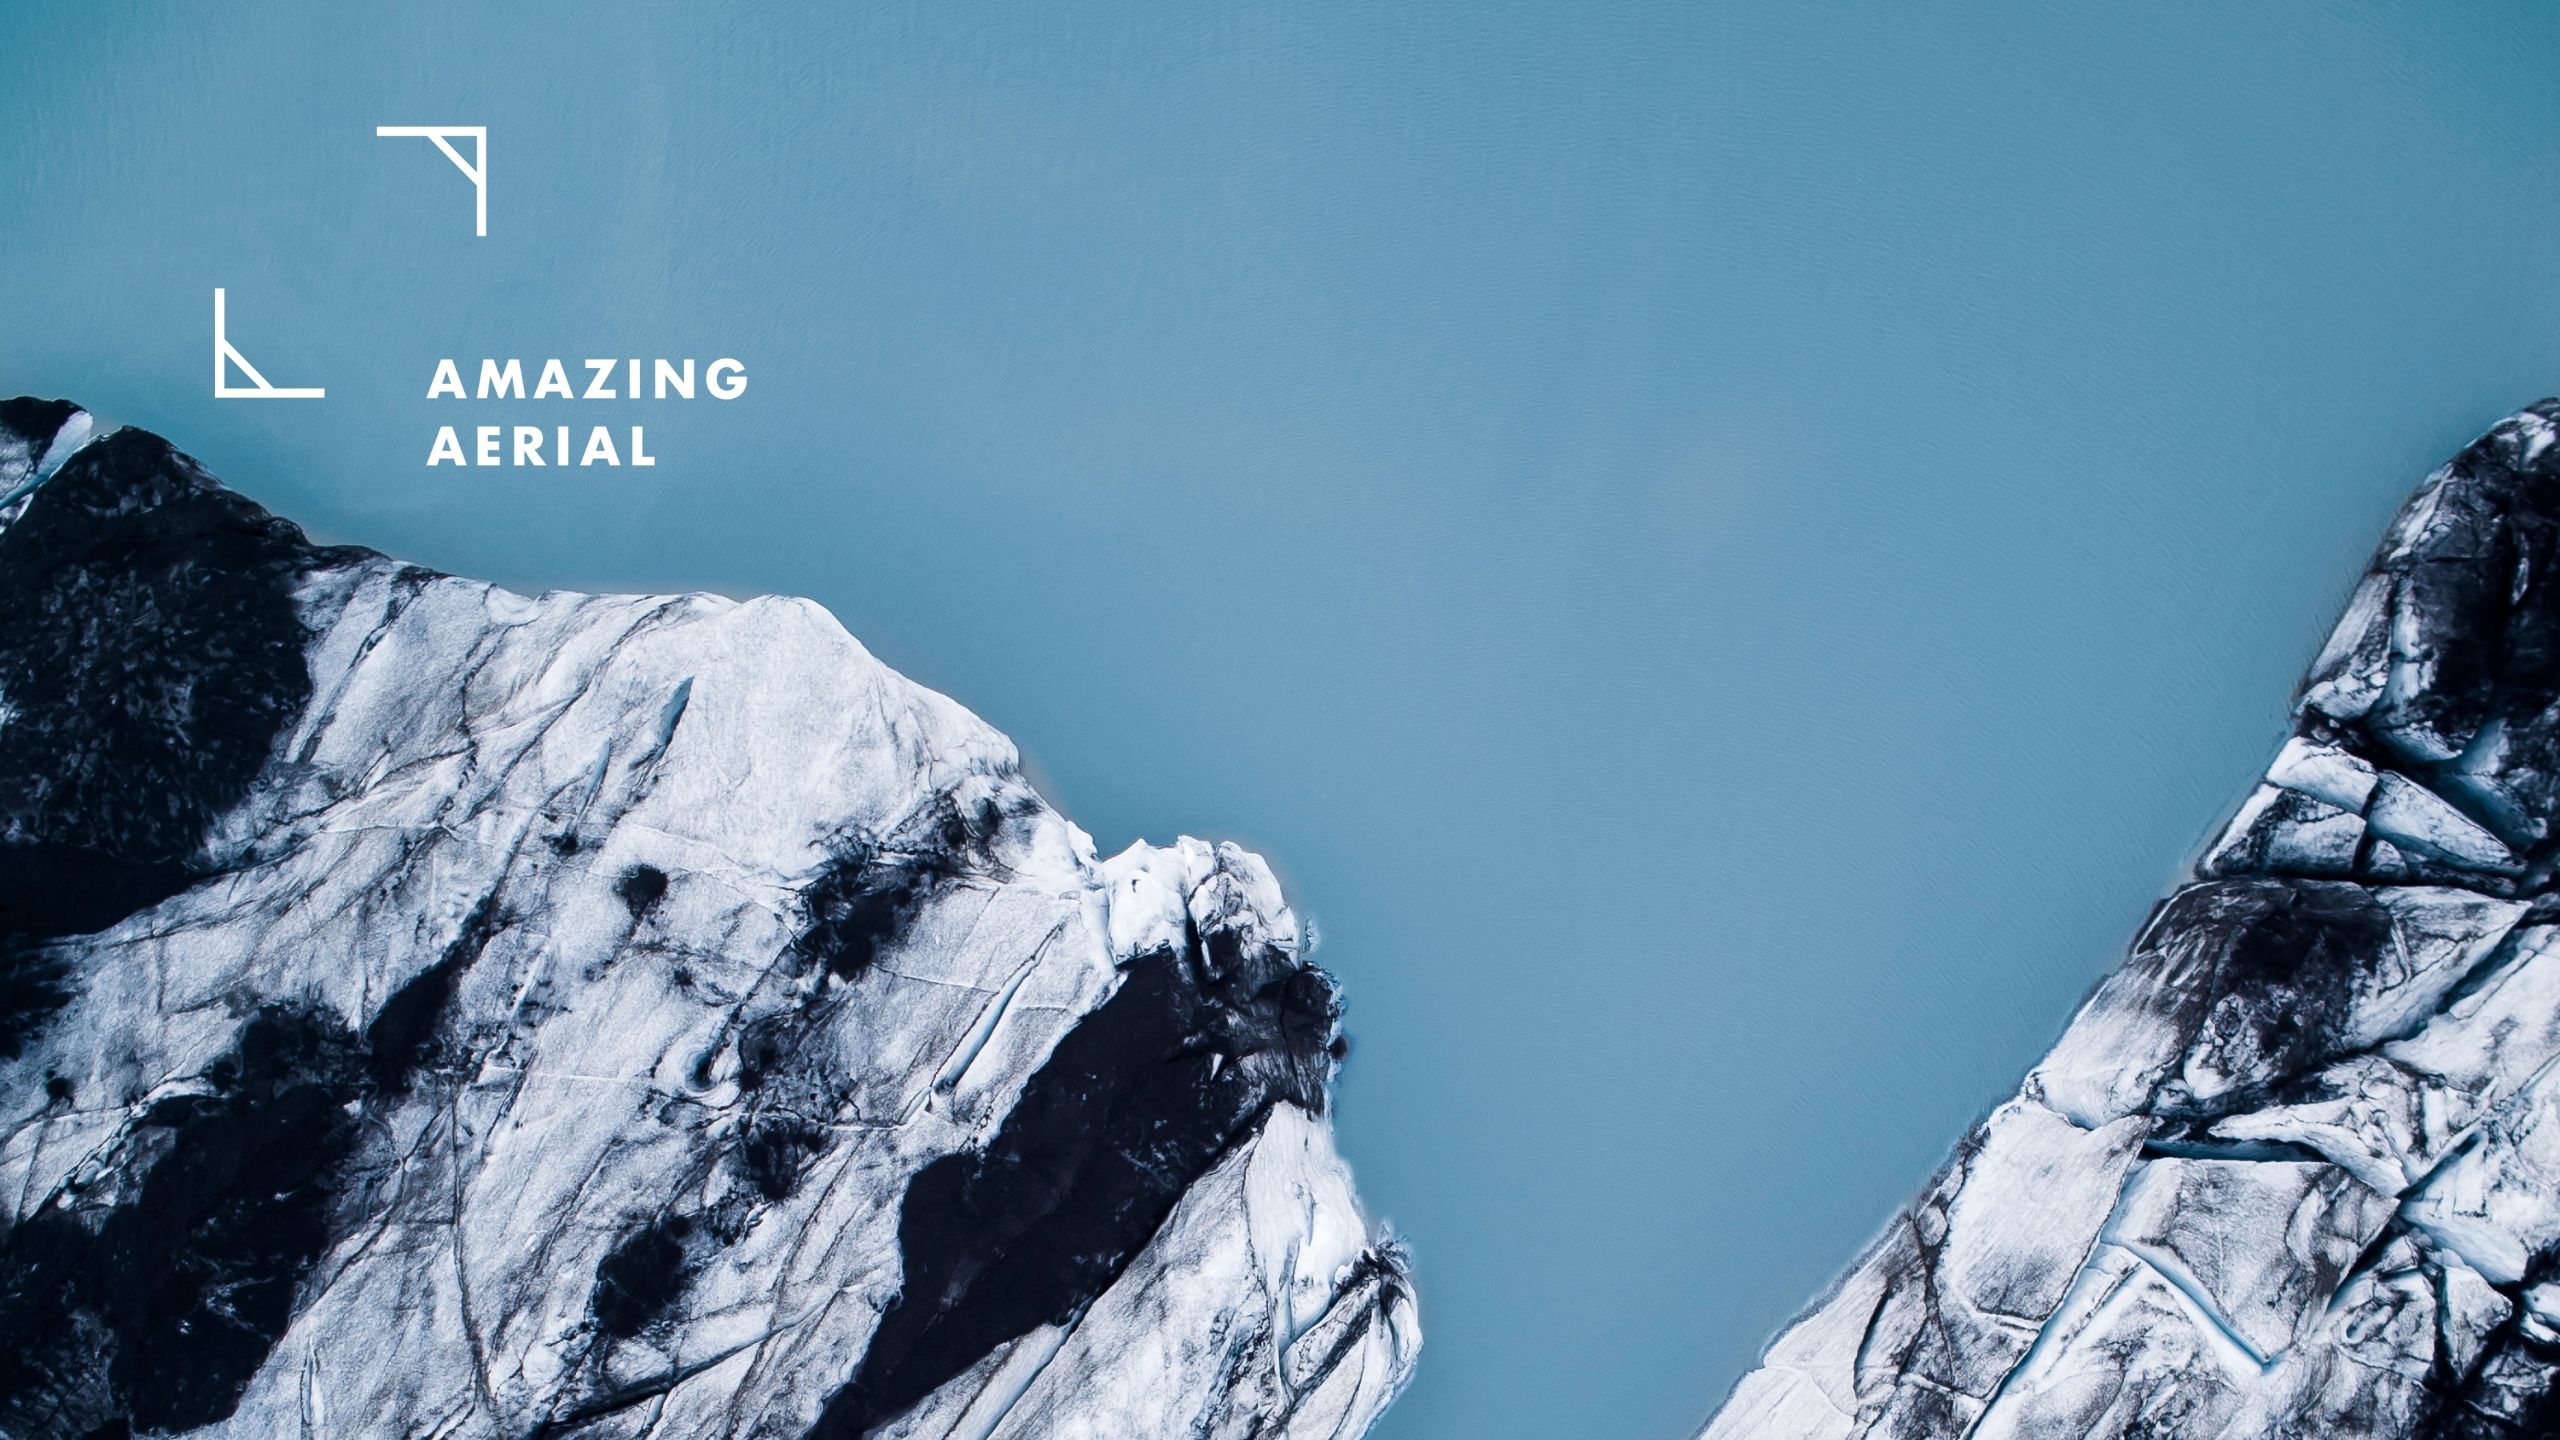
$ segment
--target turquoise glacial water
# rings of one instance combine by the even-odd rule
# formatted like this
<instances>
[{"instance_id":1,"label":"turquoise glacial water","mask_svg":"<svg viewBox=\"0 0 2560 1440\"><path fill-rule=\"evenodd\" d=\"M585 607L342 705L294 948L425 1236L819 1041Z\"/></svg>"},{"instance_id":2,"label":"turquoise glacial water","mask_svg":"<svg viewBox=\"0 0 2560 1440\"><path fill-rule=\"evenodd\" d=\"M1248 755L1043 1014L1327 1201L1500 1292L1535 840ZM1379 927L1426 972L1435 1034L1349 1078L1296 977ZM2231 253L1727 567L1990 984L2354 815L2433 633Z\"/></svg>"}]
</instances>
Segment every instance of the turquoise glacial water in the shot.
<instances>
[{"instance_id":1,"label":"turquoise glacial water","mask_svg":"<svg viewBox=\"0 0 2560 1440\"><path fill-rule=\"evenodd\" d=\"M2519 5L1207 4L16 5L0 55L0 389L59 394L176 437L224 477L324 534L516 586L805 592L895 663L1016 736L1049 793L1107 847L1189 830L1266 849L1319 923L1353 1008L1339 1124L1365 1193L1418 1257L1429 1349L1384 1440L1680 1437L2048 1042L2208 822L2272 752L2291 687L2397 498L2454 445L2560 379L2560 12ZM425 395L437 357L738 356L747 394L608 412L487 407L485 419L646 424L654 468L425 468L434 429L485 409ZM276 384L325 386L324 401L216 401L207 376L212 288L226 288L232 341ZM376 139L376 125L489 126L489 237L470 234L469 185L421 139Z\"/></svg>"}]
</instances>

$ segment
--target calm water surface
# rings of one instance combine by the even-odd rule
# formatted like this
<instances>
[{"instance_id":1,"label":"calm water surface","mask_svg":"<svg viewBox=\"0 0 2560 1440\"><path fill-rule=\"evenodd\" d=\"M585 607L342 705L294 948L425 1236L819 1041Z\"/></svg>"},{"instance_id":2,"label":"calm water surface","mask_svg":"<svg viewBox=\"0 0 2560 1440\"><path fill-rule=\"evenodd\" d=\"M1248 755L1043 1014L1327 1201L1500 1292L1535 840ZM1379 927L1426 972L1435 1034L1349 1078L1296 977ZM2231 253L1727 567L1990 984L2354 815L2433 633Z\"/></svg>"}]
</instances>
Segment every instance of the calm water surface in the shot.
<instances>
[{"instance_id":1,"label":"calm water surface","mask_svg":"<svg viewBox=\"0 0 2560 1440\"><path fill-rule=\"evenodd\" d=\"M17 6L0 63L0 391L59 393L178 438L223 476L323 533L516 586L805 592L892 661L1015 735L1052 796L1107 847L1189 830L1265 848L1320 924L1356 1033L1339 1116L1364 1191L1417 1254L1430 1348L1385 1440L1679 1437L2046 1044L2207 822L2271 753L2291 685L2398 496L2471 432L2560 384L2560 16L2541 6L1488 5L961 3L817 6ZM749 395L647 413L654 470L425 471L437 356L741 356ZM217 403L205 378L212 287L228 288L235 341L278 384L325 384L325 402ZM375 140L377 123L488 124L492 235L470 237L465 183L422 142Z\"/></svg>"}]
</instances>

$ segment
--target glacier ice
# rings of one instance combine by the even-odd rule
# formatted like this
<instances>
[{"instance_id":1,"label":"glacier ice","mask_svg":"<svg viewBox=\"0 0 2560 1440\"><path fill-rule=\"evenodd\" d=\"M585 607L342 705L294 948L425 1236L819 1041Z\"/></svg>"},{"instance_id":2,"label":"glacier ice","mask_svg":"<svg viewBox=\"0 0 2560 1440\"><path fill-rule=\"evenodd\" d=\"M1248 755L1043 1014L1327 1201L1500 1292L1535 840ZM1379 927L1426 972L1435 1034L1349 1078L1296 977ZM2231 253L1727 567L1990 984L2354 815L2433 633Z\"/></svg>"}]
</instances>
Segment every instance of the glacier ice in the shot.
<instances>
[{"instance_id":1,"label":"glacier ice","mask_svg":"<svg viewBox=\"0 0 2560 1440\"><path fill-rule=\"evenodd\" d=\"M1421 1337L1401 1251L1362 1212L1327 1119L1340 1007L1266 865L1241 849L1189 839L1106 858L1028 787L1009 742L957 705L890 672L809 601L511 593L354 549L315 546L143 431L100 435L67 403L0 402L0 1179L0 1434L501 1437L1357 1437L1410 1375Z\"/></svg>"},{"instance_id":2,"label":"glacier ice","mask_svg":"<svg viewBox=\"0 0 2560 1440\"><path fill-rule=\"evenodd\" d=\"M2293 736L2014 1097L1974 1129L1936 1181L1835 1285L1771 1344L1703 1431L1703 1440L2185 1440L2349 1436L2516 1440L2560 1434L2560 859L2560 454L2560 401L2543 401L2498 424L2425 481L2392 526L2300 691Z\"/></svg>"}]
</instances>

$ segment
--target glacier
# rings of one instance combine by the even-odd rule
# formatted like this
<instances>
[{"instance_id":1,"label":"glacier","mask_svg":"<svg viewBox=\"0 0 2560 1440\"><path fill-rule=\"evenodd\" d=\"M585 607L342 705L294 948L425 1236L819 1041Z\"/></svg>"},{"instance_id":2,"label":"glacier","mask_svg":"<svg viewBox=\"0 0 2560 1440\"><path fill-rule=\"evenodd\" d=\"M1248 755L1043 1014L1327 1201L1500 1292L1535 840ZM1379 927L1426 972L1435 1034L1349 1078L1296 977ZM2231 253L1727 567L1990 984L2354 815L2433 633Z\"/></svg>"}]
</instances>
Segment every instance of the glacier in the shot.
<instances>
[{"instance_id":1,"label":"glacier","mask_svg":"<svg viewBox=\"0 0 2560 1440\"><path fill-rule=\"evenodd\" d=\"M2291 736L2014 1096L1970 1131L1944 1169L1843 1277L1770 1345L1703 1430L1703 1440L2190 1440L2342 1436L2520 1440L2560 1433L2560 833L2560 401L2544 400L2502 421L2427 478L2397 516L2298 693Z\"/></svg>"},{"instance_id":2,"label":"glacier","mask_svg":"<svg viewBox=\"0 0 2560 1440\"><path fill-rule=\"evenodd\" d=\"M1025 782L1013 745L958 705L891 672L808 600L513 593L352 548L315 545L148 432L100 429L66 401L0 401L0 1433L12 1436L848 1437L1358 1437L1412 1374L1421 1328L1403 1251L1364 1211L1331 1135L1327 1094L1343 1052L1338 994L1265 862L1235 846L1187 839L1104 857Z\"/></svg>"}]
</instances>

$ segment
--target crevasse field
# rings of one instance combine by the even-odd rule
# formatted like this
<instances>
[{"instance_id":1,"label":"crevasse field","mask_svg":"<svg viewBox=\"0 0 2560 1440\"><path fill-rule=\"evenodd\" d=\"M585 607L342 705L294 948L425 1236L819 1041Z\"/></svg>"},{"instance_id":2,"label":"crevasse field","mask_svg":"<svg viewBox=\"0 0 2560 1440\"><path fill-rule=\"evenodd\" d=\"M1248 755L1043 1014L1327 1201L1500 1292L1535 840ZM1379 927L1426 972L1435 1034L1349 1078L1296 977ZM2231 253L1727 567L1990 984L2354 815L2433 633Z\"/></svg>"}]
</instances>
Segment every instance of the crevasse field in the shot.
<instances>
[{"instance_id":1,"label":"crevasse field","mask_svg":"<svg viewBox=\"0 0 2560 1440\"><path fill-rule=\"evenodd\" d=\"M1339 1089L1339 1137L1364 1197L1411 1245L1430 1346L1385 1439L1681 1436L2047 1045L2194 841L2275 754L2288 694L2395 504L2428 468L2496 418L2560 386L2560 115L2548 98L2560 19L2535 6L1894 7L905 4L763 8L245 5L150 12L21 6L0 54L0 393L56 394L181 440L229 483L320 533L511 587L812 595L890 665L973 708L1020 744L1046 793L1110 854L1137 837L1231 836L1270 856L1344 986L1354 1047ZM435 428L483 414L426 393L437 357L738 356L754 378L737 401L648 408L650 468L425 468ZM326 386L320 402L221 402L206 379L214 287L240 346L277 384ZM372 132L421 122L487 125L490 235L470 234L468 185L424 143ZM489 422L640 424L532 401Z\"/></svg>"}]
</instances>

